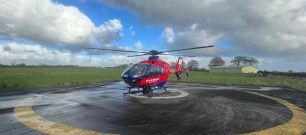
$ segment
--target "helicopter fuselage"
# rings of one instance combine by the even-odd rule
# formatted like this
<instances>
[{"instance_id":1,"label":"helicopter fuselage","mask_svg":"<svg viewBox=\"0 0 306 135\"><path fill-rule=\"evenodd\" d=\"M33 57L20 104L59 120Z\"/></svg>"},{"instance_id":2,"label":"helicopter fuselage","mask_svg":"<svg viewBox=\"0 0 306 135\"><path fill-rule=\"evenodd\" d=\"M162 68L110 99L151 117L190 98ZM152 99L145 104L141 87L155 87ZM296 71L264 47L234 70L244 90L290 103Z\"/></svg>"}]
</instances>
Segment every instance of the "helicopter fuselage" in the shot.
<instances>
[{"instance_id":1,"label":"helicopter fuselage","mask_svg":"<svg viewBox=\"0 0 306 135\"><path fill-rule=\"evenodd\" d=\"M170 71L170 67L169 64L163 61L158 59L158 56L152 56L147 60L145 60L131 66L125 70L122 74L122 78L126 84L127 84L132 87L144 87L148 86L153 87L155 86L162 87L166 84Z\"/></svg>"}]
</instances>

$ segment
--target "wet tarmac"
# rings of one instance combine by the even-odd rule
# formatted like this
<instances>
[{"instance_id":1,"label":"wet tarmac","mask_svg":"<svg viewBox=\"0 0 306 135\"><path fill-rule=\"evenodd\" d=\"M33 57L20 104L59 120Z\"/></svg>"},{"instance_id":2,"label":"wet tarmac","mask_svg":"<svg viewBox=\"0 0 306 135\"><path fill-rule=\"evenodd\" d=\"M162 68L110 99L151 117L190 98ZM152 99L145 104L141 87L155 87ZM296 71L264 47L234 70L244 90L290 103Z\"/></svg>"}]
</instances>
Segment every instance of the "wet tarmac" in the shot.
<instances>
[{"instance_id":1,"label":"wet tarmac","mask_svg":"<svg viewBox=\"0 0 306 135\"><path fill-rule=\"evenodd\" d=\"M302 109L303 114L306 109L306 95L302 93L282 88L256 87L243 87L204 85L195 84L173 83L168 83L169 89L178 90L188 93L187 95L174 98L157 99L149 98L141 98L122 94L127 91L126 86L123 82L116 82L114 83L102 84L76 88L51 90L45 91L29 91L21 93L0 94L0 134L36 134L53 133L61 129L71 133L75 133L76 129L91 131L95 133L130 134L235 134L250 133L267 129L283 125L291 121L294 115L288 106L270 98L258 95L261 94L285 100L293 104ZM17 114L31 110L31 115L25 114L21 115ZM28 99L32 99L31 104L27 103ZM302 132L305 125L301 124ZM19 106L29 108L16 108ZM55 126L51 124L59 123ZM38 121L37 123L30 121ZM254 92L259 94L250 93Z\"/></svg>"}]
</instances>

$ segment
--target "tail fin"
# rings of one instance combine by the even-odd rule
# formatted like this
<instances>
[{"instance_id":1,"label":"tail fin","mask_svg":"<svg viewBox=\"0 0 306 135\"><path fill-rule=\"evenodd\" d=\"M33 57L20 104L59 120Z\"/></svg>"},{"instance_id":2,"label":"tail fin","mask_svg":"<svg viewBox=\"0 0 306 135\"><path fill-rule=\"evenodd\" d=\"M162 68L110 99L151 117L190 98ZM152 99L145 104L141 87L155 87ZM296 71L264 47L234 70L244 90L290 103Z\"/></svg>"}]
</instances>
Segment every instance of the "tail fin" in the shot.
<instances>
[{"instance_id":1,"label":"tail fin","mask_svg":"<svg viewBox=\"0 0 306 135\"><path fill-rule=\"evenodd\" d=\"M179 57L176 64L175 72L182 72L183 70L183 58L181 57Z\"/></svg>"},{"instance_id":2,"label":"tail fin","mask_svg":"<svg viewBox=\"0 0 306 135\"><path fill-rule=\"evenodd\" d=\"M179 57L177 61L176 66L174 70L174 74L175 73L178 80L180 80L182 76L182 73L186 73L187 78L189 76L188 72L189 74L189 70L187 67L185 70L183 63L183 58L181 57Z\"/></svg>"}]
</instances>

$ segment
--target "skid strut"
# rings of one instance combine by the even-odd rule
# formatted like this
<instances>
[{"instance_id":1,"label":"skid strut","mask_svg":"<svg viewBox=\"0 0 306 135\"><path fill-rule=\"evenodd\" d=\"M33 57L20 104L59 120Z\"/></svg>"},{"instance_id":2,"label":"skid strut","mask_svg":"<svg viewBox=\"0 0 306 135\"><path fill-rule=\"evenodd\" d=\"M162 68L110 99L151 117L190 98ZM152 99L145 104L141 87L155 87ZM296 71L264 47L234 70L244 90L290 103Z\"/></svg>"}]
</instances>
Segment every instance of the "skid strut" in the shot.
<instances>
[{"instance_id":1,"label":"skid strut","mask_svg":"<svg viewBox=\"0 0 306 135\"><path fill-rule=\"evenodd\" d=\"M140 90L140 87L126 87L128 88L128 92L123 93L126 94L131 94L138 93L142 92L144 94L148 94L146 93L153 94L153 91L159 89L163 89L166 93L167 91L168 93L167 88L166 86L158 87L147 86L149 85L142 87L142 90ZM132 91L133 88L137 88L137 91Z\"/></svg>"}]
</instances>

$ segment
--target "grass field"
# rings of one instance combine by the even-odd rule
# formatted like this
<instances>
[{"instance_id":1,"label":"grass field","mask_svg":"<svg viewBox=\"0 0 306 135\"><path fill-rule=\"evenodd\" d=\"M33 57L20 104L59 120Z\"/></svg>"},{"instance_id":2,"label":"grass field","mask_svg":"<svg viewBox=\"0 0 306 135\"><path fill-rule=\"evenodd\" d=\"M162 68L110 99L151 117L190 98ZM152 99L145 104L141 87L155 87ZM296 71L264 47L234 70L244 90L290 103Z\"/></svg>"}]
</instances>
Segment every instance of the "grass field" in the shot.
<instances>
[{"instance_id":1,"label":"grass field","mask_svg":"<svg viewBox=\"0 0 306 135\"><path fill-rule=\"evenodd\" d=\"M178 81L174 75L171 75L169 80L171 81L180 82L195 83L206 84L211 84L232 85L253 86L263 86L282 87L291 88L306 93L306 80L299 80L286 77L269 76L267 77L260 76L256 76L253 74L249 74L229 73L213 73L197 71L192 71L194 72L190 72L190 76L189 78L183 77L182 80Z\"/></svg>"},{"instance_id":2,"label":"grass field","mask_svg":"<svg viewBox=\"0 0 306 135\"><path fill-rule=\"evenodd\" d=\"M66 67L6 67L4 68L0 68L0 89L26 89L30 88L53 87L70 86L77 85L81 85L93 83L97 82L116 81L121 80L121 73L124 69L112 68L104 69L88 68ZM268 77L256 76L248 74L224 73L212 73L197 71L191 71L189 78L184 77L179 82L210 84L233 85L264 86L287 87L297 90L302 91L306 93L306 80L298 80L292 79L285 77ZM169 78L170 81L177 81L175 76L171 75Z\"/></svg>"},{"instance_id":3,"label":"grass field","mask_svg":"<svg viewBox=\"0 0 306 135\"><path fill-rule=\"evenodd\" d=\"M121 79L120 77L122 69L106 69L88 68L66 67L7 67L3 68L0 68L0 88L2 89L6 88L15 89L31 88L52 87L64 86L79 85L88 84L98 82L112 81L116 81Z\"/></svg>"}]
</instances>

